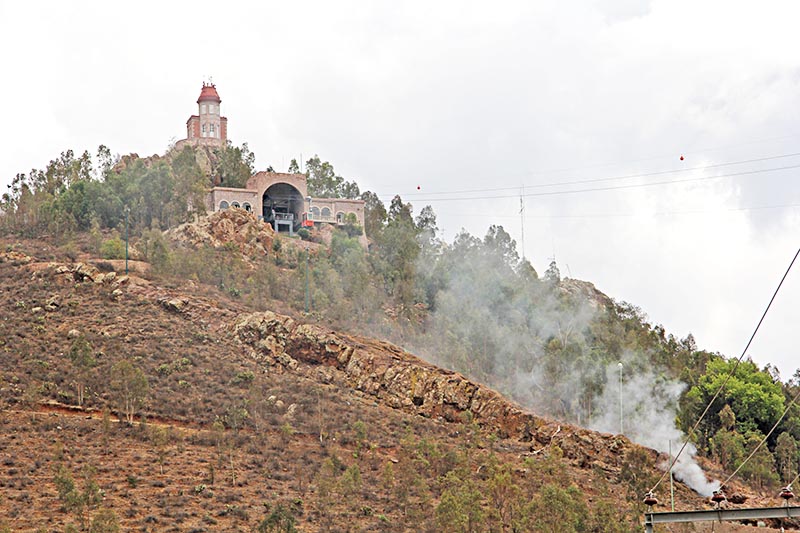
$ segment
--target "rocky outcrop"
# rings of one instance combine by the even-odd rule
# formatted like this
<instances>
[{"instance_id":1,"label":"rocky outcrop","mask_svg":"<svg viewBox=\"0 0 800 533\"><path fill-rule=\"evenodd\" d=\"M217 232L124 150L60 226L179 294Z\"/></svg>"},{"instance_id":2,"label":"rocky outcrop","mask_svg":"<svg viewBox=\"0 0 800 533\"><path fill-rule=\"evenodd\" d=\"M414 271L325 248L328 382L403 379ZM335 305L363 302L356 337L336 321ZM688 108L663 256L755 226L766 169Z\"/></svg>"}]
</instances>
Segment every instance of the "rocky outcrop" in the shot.
<instances>
[{"instance_id":1,"label":"rocky outcrop","mask_svg":"<svg viewBox=\"0 0 800 533\"><path fill-rule=\"evenodd\" d=\"M552 444L557 444L566 456L582 466L592 465L611 471L619 469L619 460L631 443L624 437L600 434L580 428L557 423L525 411L494 391L469 380L462 375L433 366L391 344L375 340L332 333L314 325L298 323L290 317L269 312L244 315L238 318L233 328L234 334L244 344L250 347L252 356L279 371L293 371L312 379L355 389L370 395L386 405L424 416L453 422L462 421L469 415L477 423L500 437L528 443L531 452L535 453Z\"/></svg>"},{"instance_id":2,"label":"rocky outcrop","mask_svg":"<svg viewBox=\"0 0 800 533\"><path fill-rule=\"evenodd\" d=\"M12 250L8 251L0 252L0 263L6 262L16 266L30 264L33 260L33 258L23 253Z\"/></svg>"},{"instance_id":3,"label":"rocky outcrop","mask_svg":"<svg viewBox=\"0 0 800 533\"><path fill-rule=\"evenodd\" d=\"M173 240L195 248L205 246L216 248L233 245L243 254L249 256L265 255L271 250L274 238L274 231L269 224L259 221L252 214L240 209L229 209L223 211L215 212L192 223L187 223L166 232L167 237Z\"/></svg>"},{"instance_id":4,"label":"rocky outcrop","mask_svg":"<svg viewBox=\"0 0 800 533\"><path fill-rule=\"evenodd\" d=\"M159 304L166 309L173 312L180 313L184 311L189 302L188 298L172 297L163 297L158 299Z\"/></svg>"},{"instance_id":5,"label":"rocky outcrop","mask_svg":"<svg viewBox=\"0 0 800 533\"><path fill-rule=\"evenodd\" d=\"M592 283L585 281L569 278L564 278L559 282L558 289L563 293L576 297L580 300L588 302L590 306L596 310L603 309L612 308L614 304L612 299L597 289Z\"/></svg>"}]
</instances>

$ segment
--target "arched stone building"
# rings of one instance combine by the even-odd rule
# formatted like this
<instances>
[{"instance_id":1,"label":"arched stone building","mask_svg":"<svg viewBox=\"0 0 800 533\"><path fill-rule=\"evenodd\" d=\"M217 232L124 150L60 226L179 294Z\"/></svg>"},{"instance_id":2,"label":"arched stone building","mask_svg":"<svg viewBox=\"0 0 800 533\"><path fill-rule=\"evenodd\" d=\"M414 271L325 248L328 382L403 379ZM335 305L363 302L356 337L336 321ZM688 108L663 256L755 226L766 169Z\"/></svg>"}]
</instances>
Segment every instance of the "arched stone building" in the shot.
<instances>
[{"instance_id":1,"label":"arched stone building","mask_svg":"<svg viewBox=\"0 0 800 533\"><path fill-rule=\"evenodd\" d=\"M344 225L355 216L358 225L364 228L364 201L334 198L313 198L308 196L306 174L301 174L260 171L250 177L244 188L215 187L210 190L207 205L208 211L217 211L232 208L242 208L260 219L272 224L275 230L293 235L300 227L323 224ZM178 148L186 143L223 146L227 141L227 118L220 116L220 99L214 85L204 83L198 101L199 115L192 115L187 122L187 138L177 143ZM362 234L362 244L367 242Z\"/></svg>"}]
</instances>

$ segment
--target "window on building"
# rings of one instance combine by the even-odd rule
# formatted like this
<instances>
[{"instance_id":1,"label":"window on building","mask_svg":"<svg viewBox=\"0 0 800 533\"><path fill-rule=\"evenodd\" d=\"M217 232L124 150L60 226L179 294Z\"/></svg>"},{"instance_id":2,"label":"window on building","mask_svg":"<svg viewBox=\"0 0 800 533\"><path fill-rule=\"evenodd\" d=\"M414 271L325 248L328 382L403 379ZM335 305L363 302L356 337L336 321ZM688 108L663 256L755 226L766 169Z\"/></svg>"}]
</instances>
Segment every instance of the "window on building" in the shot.
<instances>
[{"instance_id":1,"label":"window on building","mask_svg":"<svg viewBox=\"0 0 800 533\"><path fill-rule=\"evenodd\" d=\"M201 114L205 114L207 110L207 108L205 104L201 104Z\"/></svg>"},{"instance_id":2,"label":"window on building","mask_svg":"<svg viewBox=\"0 0 800 533\"><path fill-rule=\"evenodd\" d=\"M310 208L312 218L317 219L318 219L320 215L320 211L318 207L314 206L312 206L311 209Z\"/></svg>"},{"instance_id":3,"label":"window on building","mask_svg":"<svg viewBox=\"0 0 800 533\"><path fill-rule=\"evenodd\" d=\"M224 210L228 209L229 205L228 202L223 200L223 201L220 202L219 206L220 210Z\"/></svg>"},{"instance_id":4,"label":"window on building","mask_svg":"<svg viewBox=\"0 0 800 533\"><path fill-rule=\"evenodd\" d=\"M337 223L342 224L344 221L344 213L342 212L337 212L336 217L336 219Z\"/></svg>"},{"instance_id":5,"label":"window on building","mask_svg":"<svg viewBox=\"0 0 800 533\"><path fill-rule=\"evenodd\" d=\"M321 214L323 218L327 218L331 216L331 212L330 208L326 207L323 207L321 211Z\"/></svg>"},{"instance_id":6,"label":"window on building","mask_svg":"<svg viewBox=\"0 0 800 533\"><path fill-rule=\"evenodd\" d=\"M248 212L251 212L252 210L252 208L250 204L246 202L242 204L244 209Z\"/></svg>"},{"instance_id":7,"label":"window on building","mask_svg":"<svg viewBox=\"0 0 800 533\"><path fill-rule=\"evenodd\" d=\"M241 207L239 203L237 202L232 202L230 207L239 208Z\"/></svg>"}]
</instances>

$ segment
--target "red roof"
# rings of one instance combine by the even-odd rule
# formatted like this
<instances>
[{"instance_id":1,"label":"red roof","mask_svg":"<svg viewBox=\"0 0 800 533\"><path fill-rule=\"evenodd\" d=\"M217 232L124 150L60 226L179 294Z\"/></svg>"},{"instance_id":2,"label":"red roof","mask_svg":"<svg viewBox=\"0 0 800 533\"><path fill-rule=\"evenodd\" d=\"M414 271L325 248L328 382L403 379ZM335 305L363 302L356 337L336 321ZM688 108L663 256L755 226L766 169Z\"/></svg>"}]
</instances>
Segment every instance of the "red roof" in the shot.
<instances>
[{"instance_id":1,"label":"red roof","mask_svg":"<svg viewBox=\"0 0 800 533\"><path fill-rule=\"evenodd\" d=\"M221 101L214 84L208 83L210 84L203 83L201 93L197 101L198 104L202 101L213 101L219 104Z\"/></svg>"}]
</instances>

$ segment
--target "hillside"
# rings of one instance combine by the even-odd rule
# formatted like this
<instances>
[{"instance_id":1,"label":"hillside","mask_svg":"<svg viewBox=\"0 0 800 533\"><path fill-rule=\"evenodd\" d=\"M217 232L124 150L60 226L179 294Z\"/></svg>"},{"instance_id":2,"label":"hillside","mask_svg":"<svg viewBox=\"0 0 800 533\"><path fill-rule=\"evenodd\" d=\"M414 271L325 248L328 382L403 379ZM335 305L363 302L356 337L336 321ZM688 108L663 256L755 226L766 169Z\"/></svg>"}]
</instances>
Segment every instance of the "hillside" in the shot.
<instances>
[{"instance_id":1,"label":"hillside","mask_svg":"<svg viewBox=\"0 0 800 533\"><path fill-rule=\"evenodd\" d=\"M0 309L0 347L3 353L0 424L1 524L13 531L60 531L93 521L100 532L103 517L129 531L338 531L531 531L538 530L633 531L642 511L641 496L661 472L655 466L665 458L620 436L594 432L528 412L496 392L454 372L442 370L384 341L334 331L290 314L278 302L262 312L203 283L124 274L105 261L82 256L71 262L60 249L43 241L5 240L0 244ZM709 507L708 502L681 484L676 485L676 506L683 509ZM747 495L749 504L771 503L752 489L735 484L728 491ZM712 475L722 475L711 463L704 463ZM565 290L586 290L575 283Z\"/></svg>"}]
</instances>

